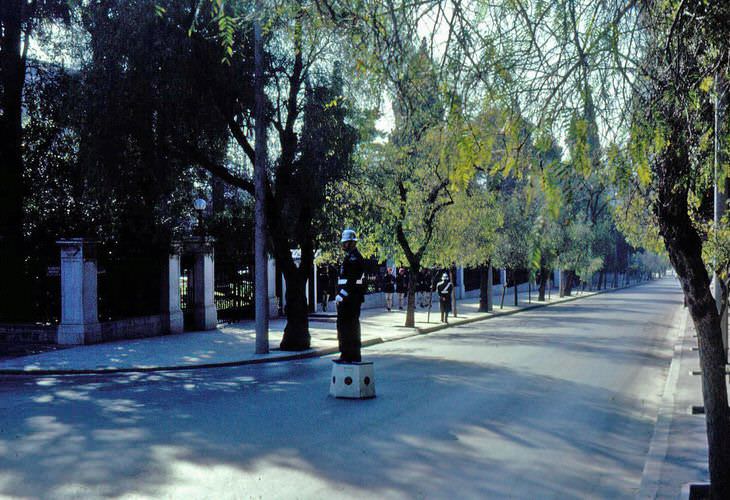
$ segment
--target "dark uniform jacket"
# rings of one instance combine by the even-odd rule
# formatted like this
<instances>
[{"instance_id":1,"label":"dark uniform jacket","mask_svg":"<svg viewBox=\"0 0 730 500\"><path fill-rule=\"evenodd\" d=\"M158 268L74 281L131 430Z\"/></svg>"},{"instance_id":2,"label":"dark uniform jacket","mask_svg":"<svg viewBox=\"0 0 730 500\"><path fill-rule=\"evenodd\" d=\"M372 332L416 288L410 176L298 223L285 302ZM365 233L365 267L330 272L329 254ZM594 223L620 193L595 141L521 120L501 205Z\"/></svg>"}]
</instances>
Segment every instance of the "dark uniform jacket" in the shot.
<instances>
[{"instance_id":1,"label":"dark uniform jacket","mask_svg":"<svg viewBox=\"0 0 730 500\"><path fill-rule=\"evenodd\" d=\"M446 299L450 299L451 294L453 290L453 284L449 281L440 281L437 286L437 291L439 295L442 300Z\"/></svg>"},{"instance_id":2,"label":"dark uniform jacket","mask_svg":"<svg viewBox=\"0 0 730 500\"><path fill-rule=\"evenodd\" d=\"M338 284L339 293L345 301L350 301L357 300L363 303L365 290L364 279L364 273L365 267L363 258L359 251L355 248L346 255L340 268Z\"/></svg>"}]
</instances>

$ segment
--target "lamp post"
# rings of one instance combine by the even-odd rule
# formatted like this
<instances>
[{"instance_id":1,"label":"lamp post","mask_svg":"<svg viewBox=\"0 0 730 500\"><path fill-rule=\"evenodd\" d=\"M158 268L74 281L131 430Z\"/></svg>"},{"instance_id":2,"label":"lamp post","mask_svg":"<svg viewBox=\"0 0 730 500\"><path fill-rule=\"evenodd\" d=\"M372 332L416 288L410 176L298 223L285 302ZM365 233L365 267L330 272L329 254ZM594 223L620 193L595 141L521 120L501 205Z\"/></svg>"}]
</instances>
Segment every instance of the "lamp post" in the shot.
<instances>
[{"instance_id":1,"label":"lamp post","mask_svg":"<svg viewBox=\"0 0 730 500\"><path fill-rule=\"evenodd\" d=\"M194 207L198 214L198 230L201 237L205 237L205 233L203 225L203 213L207 206L206 200L202 198L196 198L193 203Z\"/></svg>"}]
</instances>

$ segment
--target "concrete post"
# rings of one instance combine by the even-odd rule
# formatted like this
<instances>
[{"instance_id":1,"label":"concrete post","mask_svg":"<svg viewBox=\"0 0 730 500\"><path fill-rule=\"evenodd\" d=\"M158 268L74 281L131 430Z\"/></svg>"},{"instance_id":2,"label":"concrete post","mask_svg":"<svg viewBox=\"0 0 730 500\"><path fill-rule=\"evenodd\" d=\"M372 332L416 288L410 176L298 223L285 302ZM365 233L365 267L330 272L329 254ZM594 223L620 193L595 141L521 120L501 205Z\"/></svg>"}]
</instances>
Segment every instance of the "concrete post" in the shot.
<instances>
[{"instance_id":1,"label":"concrete post","mask_svg":"<svg viewBox=\"0 0 730 500\"><path fill-rule=\"evenodd\" d=\"M98 319L96 247L95 242L81 238L72 238L56 241L61 249L61 290L62 316L57 335L57 343L62 344L87 344L101 341L101 329Z\"/></svg>"},{"instance_id":2,"label":"concrete post","mask_svg":"<svg viewBox=\"0 0 730 500\"><path fill-rule=\"evenodd\" d=\"M281 273L281 285L282 283L281 292L281 302L282 310L285 311L286 307L286 291L287 287L286 284L286 280L283 273Z\"/></svg>"},{"instance_id":3,"label":"concrete post","mask_svg":"<svg viewBox=\"0 0 730 500\"><path fill-rule=\"evenodd\" d=\"M202 239L198 238L189 242L190 249L194 257L193 274L193 310L194 328L201 330L214 330L217 325L217 312L214 301L214 240L210 238Z\"/></svg>"},{"instance_id":4,"label":"concrete post","mask_svg":"<svg viewBox=\"0 0 730 500\"><path fill-rule=\"evenodd\" d=\"M278 300L276 294L276 264L274 259L269 255L267 262L267 283L269 303L269 317L273 318L278 316Z\"/></svg>"},{"instance_id":5,"label":"concrete post","mask_svg":"<svg viewBox=\"0 0 730 500\"><path fill-rule=\"evenodd\" d=\"M725 211L728 195L725 189L727 182L722 167L723 162L722 137L721 133L724 116L725 106L724 84L719 73L715 77L714 150L714 227L716 232L719 227ZM721 334L726 360L728 351L728 320L727 309L720 319L721 325ZM714 295L718 312L722 311L722 289L719 282L719 277L713 272Z\"/></svg>"},{"instance_id":6,"label":"concrete post","mask_svg":"<svg viewBox=\"0 0 730 500\"><path fill-rule=\"evenodd\" d=\"M163 331L170 333L182 333L184 329L183 313L180 304L180 262L182 249L180 243L174 243L171 247L166 260L163 264L161 286L161 317L163 324Z\"/></svg>"},{"instance_id":7,"label":"concrete post","mask_svg":"<svg viewBox=\"0 0 730 500\"><path fill-rule=\"evenodd\" d=\"M314 264L313 280L314 298L314 306L313 311L317 313L317 308L319 304L319 300L320 298L318 292L318 265Z\"/></svg>"}]
</instances>

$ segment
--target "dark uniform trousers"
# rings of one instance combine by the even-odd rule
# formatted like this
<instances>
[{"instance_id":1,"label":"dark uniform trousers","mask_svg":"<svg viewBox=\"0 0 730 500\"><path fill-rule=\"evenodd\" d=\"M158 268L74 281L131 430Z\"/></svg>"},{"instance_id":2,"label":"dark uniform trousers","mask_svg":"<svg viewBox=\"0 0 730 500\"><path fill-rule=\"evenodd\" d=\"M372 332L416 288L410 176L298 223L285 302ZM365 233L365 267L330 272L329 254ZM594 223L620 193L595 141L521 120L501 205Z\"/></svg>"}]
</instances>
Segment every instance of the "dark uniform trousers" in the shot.
<instances>
[{"instance_id":1,"label":"dark uniform trousers","mask_svg":"<svg viewBox=\"0 0 730 500\"><path fill-rule=\"evenodd\" d=\"M361 334L359 320L364 294L363 278L364 274L364 259L357 249L352 249L345 258L340 269L338 284L340 288L338 295L344 299L338 303L337 325L338 341L341 354L340 360L347 362L361 362Z\"/></svg>"},{"instance_id":2,"label":"dark uniform trousers","mask_svg":"<svg viewBox=\"0 0 730 500\"><path fill-rule=\"evenodd\" d=\"M362 302L361 297L357 296L347 296L349 297L338 304L337 325L338 341L341 354L340 360L350 362L361 362L361 332L359 320Z\"/></svg>"}]
</instances>

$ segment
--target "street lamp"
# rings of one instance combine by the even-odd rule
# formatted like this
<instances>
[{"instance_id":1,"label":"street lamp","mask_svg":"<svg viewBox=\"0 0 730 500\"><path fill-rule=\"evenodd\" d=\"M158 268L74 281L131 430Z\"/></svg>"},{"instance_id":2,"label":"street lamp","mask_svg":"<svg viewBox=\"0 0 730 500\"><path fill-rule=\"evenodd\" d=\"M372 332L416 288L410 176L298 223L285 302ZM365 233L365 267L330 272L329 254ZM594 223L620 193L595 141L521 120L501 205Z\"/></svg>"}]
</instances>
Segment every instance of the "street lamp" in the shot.
<instances>
[{"instance_id":1,"label":"street lamp","mask_svg":"<svg viewBox=\"0 0 730 500\"><path fill-rule=\"evenodd\" d=\"M193 204L195 209L198 213L198 228L200 236L204 236L203 219L203 213L207 206L206 200L202 198L195 199Z\"/></svg>"}]
</instances>

